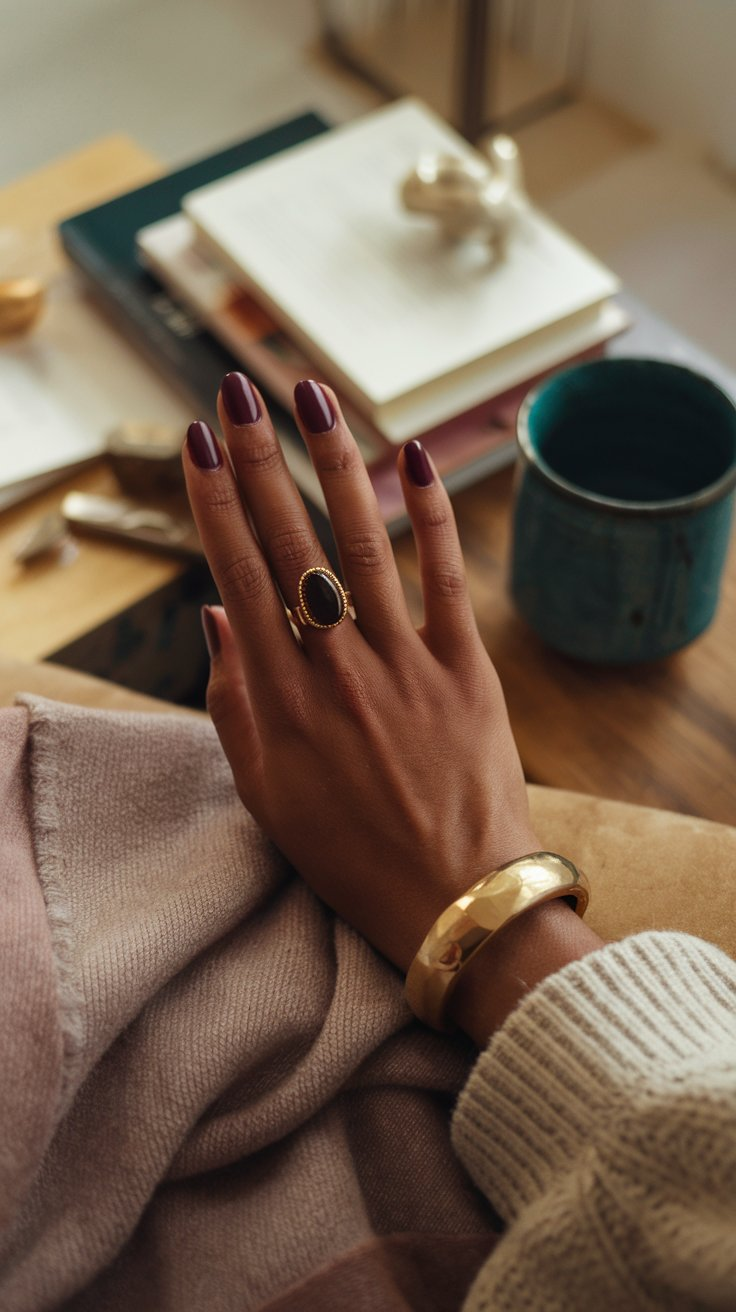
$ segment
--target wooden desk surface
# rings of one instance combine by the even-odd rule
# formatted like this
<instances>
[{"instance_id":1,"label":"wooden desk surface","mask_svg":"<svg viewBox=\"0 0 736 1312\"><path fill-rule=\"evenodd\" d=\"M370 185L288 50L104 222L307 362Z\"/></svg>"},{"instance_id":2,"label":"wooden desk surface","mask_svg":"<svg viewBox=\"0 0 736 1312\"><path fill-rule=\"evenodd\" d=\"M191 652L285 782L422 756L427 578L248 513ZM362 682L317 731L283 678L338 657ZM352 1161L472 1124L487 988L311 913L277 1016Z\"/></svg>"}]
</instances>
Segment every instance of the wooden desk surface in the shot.
<instances>
[{"instance_id":1,"label":"wooden desk surface","mask_svg":"<svg viewBox=\"0 0 736 1312\"><path fill-rule=\"evenodd\" d=\"M42 660L170 581L181 572L181 565L171 559L91 539L79 540L78 556L67 565L41 559L30 567L22 567L12 560L16 546L45 512L57 508L63 495L72 489L109 495L119 491L110 471L100 464L0 515L0 651L7 656L28 661ZM4 188L1 194L2 223L25 234L34 263L27 272L50 280L65 259L53 230L59 220L81 209L101 203L120 192L148 182L162 170L159 162L124 136L113 136L99 141Z\"/></svg>"},{"instance_id":2,"label":"wooden desk surface","mask_svg":"<svg viewBox=\"0 0 736 1312\"><path fill-rule=\"evenodd\" d=\"M473 601L483 640L498 669L527 779L534 782L687 813L736 824L736 684L734 680L734 652L736 648L736 549L732 548L718 613L711 629L693 644L663 661L626 668L589 666L557 655L542 645L515 611L507 591L507 565L510 535L511 471L505 471L459 494L454 501L467 562ZM410 580L415 606L418 596L413 544L403 539L396 547L404 578Z\"/></svg>"},{"instance_id":3,"label":"wooden desk surface","mask_svg":"<svg viewBox=\"0 0 736 1312\"><path fill-rule=\"evenodd\" d=\"M736 644L736 554L731 554L718 615L710 630L687 649L659 663L625 669L588 667L546 651L515 613L506 591L512 476L507 470L457 495L455 502L474 602L483 638L500 674L525 769L531 781L736 823L736 690L733 673ZM175 562L108 544L85 540L75 563L65 571L40 563L26 572L11 563L12 546L46 506L57 505L64 485L0 517L0 650L23 659L41 659L175 577L180 568ZM64 215L150 179L159 171L156 161L124 138L109 138L3 191L3 219L30 232L44 232ZM397 542L396 554L414 612L420 614L416 559L410 538ZM72 480L76 487L106 492L111 476L102 466ZM51 246L48 273L61 257Z\"/></svg>"}]
</instances>

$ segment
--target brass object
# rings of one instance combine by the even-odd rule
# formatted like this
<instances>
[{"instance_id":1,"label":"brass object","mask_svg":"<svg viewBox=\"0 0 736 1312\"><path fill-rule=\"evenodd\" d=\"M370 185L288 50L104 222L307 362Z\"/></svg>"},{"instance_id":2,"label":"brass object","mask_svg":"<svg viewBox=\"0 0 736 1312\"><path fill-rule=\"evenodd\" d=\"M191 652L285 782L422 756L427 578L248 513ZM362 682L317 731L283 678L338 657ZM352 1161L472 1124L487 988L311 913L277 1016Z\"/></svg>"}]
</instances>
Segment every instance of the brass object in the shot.
<instances>
[{"instance_id":1,"label":"brass object","mask_svg":"<svg viewBox=\"0 0 736 1312\"><path fill-rule=\"evenodd\" d=\"M504 926L535 905L551 900L570 897L574 899L576 913L582 917L588 905L589 887L586 876L567 859L549 852L537 852L510 862L480 879L441 914L425 938L409 969L405 986L405 994L410 1007L423 1022L439 1030L452 1030L446 1019L447 1004L462 970L483 946Z\"/></svg>"},{"instance_id":2,"label":"brass object","mask_svg":"<svg viewBox=\"0 0 736 1312\"><path fill-rule=\"evenodd\" d=\"M126 499L70 492L62 500L61 513L65 522L77 531L153 549L172 555L198 559L202 557L203 551L191 515L173 513L167 510Z\"/></svg>"},{"instance_id":3,"label":"brass object","mask_svg":"<svg viewBox=\"0 0 736 1312\"><path fill-rule=\"evenodd\" d=\"M39 319L44 304L45 294L43 285L38 279L31 277L17 277L0 282L0 336L18 335L29 331Z\"/></svg>"},{"instance_id":4,"label":"brass object","mask_svg":"<svg viewBox=\"0 0 736 1312\"><path fill-rule=\"evenodd\" d=\"M489 143L487 160L480 155L464 158L441 154L422 157L413 171L405 178L400 191L401 202L408 211L429 216L437 221L446 236L453 239L475 238L487 241L497 258L502 258L509 240L529 204L523 185L521 163L517 146L509 136L497 135Z\"/></svg>"},{"instance_id":5,"label":"brass object","mask_svg":"<svg viewBox=\"0 0 736 1312\"><path fill-rule=\"evenodd\" d=\"M69 540L69 529L66 521L59 511L55 510L47 513L30 528L15 550L13 558L19 564L30 564L53 553L58 553Z\"/></svg>"},{"instance_id":6,"label":"brass object","mask_svg":"<svg viewBox=\"0 0 736 1312\"><path fill-rule=\"evenodd\" d=\"M106 455L123 491L135 497L157 497L183 493L184 484L181 460L183 433L179 428L168 424L143 421L125 421L108 434L106 446Z\"/></svg>"}]
</instances>

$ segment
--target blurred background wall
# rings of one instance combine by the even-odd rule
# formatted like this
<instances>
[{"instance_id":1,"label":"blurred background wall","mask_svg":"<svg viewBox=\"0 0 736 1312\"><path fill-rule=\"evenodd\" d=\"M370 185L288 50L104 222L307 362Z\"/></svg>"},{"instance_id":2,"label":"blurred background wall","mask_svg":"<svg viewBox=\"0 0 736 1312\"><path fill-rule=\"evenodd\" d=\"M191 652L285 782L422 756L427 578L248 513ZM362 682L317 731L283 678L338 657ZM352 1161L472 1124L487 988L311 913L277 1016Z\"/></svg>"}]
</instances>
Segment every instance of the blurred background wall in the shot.
<instances>
[{"instance_id":1,"label":"blurred background wall","mask_svg":"<svg viewBox=\"0 0 736 1312\"><path fill-rule=\"evenodd\" d=\"M488 99L509 98L517 108L567 78L569 97L518 123L518 136L532 197L618 271L636 293L718 355L736 366L736 0L497 0L489 6L503 41L489 65ZM457 59L447 34L456 26L467 0L100 0L0 0L0 185L108 132L127 132L169 164L184 162L309 107L337 123L382 103L380 91L326 55L320 39L326 15L362 36L364 52L397 64L406 88L439 93Z\"/></svg>"},{"instance_id":2,"label":"blurred background wall","mask_svg":"<svg viewBox=\"0 0 736 1312\"><path fill-rule=\"evenodd\" d=\"M584 86L604 100L661 133L675 133L704 145L725 167L736 171L736 4L731 0L613 0L591 0L587 48L583 72Z\"/></svg>"}]
</instances>

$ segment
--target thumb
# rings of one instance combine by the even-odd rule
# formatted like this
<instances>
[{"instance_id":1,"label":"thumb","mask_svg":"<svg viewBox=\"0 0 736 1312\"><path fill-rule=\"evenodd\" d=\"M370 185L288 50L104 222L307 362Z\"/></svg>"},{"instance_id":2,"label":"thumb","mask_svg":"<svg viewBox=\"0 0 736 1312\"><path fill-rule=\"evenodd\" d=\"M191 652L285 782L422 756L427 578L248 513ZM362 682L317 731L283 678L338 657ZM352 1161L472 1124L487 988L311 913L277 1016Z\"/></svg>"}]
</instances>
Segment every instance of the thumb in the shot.
<instances>
[{"instance_id":1,"label":"thumb","mask_svg":"<svg viewBox=\"0 0 736 1312\"><path fill-rule=\"evenodd\" d=\"M230 625L223 606L202 606L201 616L204 633L210 660L210 675L207 688L207 708L232 771L235 783L241 799L249 810L256 810L259 785L262 774L262 758L259 738L242 666Z\"/></svg>"}]
</instances>

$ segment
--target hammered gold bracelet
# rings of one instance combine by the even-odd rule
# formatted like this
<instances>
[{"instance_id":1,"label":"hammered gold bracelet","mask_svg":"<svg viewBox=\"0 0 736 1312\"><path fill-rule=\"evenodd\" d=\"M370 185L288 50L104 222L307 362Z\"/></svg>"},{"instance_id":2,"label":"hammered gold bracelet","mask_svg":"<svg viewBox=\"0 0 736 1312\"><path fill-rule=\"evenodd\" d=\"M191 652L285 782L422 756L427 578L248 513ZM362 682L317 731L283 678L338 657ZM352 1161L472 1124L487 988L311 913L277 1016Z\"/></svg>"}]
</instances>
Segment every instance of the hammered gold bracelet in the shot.
<instances>
[{"instance_id":1,"label":"hammered gold bracelet","mask_svg":"<svg viewBox=\"0 0 736 1312\"><path fill-rule=\"evenodd\" d=\"M588 905L589 887L586 875L565 858L551 852L537 852L512 861L488 874L475 883L440 915L425 938L408 971L405 986L405 995L412 1010L418 1018L433 1028L446 1031L454 1028L447 1020L448 1002L462 970L500 929L534 906L559 898L572 898L576 913L582 917Z\"/></svg>"}]
</instances>

